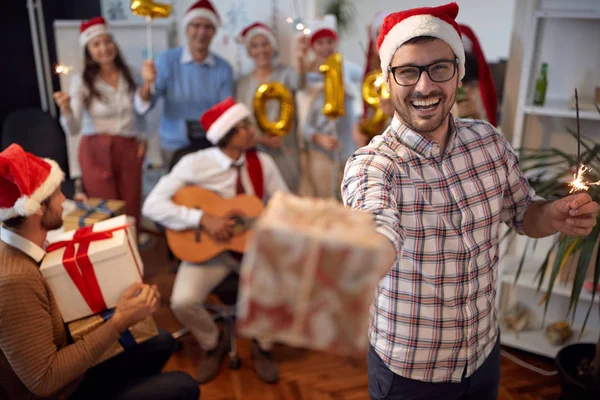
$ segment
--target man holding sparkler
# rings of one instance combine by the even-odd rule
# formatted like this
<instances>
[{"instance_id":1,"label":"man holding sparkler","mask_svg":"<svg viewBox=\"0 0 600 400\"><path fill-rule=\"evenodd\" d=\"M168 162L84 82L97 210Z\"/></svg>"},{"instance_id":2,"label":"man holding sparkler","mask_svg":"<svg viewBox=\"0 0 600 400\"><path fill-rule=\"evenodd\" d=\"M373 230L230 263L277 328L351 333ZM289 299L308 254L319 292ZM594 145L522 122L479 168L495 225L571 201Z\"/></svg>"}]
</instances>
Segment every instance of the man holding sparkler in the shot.
<instances>
[{"instance_id":1,"label":"man holding sparkler","mask_svg":"<svg viewBox=\"0 0 600 400\"><path fill-rule=\"evenodd\" d=\"M216 31L221 24L220 18L215 8L209 0L200 0L190 6L184 15L182 23L186 32L187 42L184 46L169 50L157 57L156 66L152 60L147 60L142 67L142 76L145 83L138 92L135 99L136 110L142 114L147 113L159 97L163 97L164 107L159 130L160 141L163 163L169 166L176 151L189 145L189 138L204 139L206 147L212 146L205 138L205 133L197 122L205 110L233 95L234 82L232 68L226 60L210 52L209 48Z\"/></svg>"},{"instance_id":2,"label":"man holding sparkler","mask_svg":"<svg viewBox=\"0 0 600 400\"><path fill-rule=\"evenodd\" d=\"M459 28L455 21L458 11L456 2L441 7L413 9L389 15L384 21L378 41L382 70L390 91L395 114L387 131L356 152L347 163L342 188L345 205L371 212L376 220L379 233L389 239L388 251L390 268L379 284L371 321L369 363L369 392L372 399L497 399L500 371L499 327L495 305L500 222L507 223L519 233L534 237L544 237L560 232L567 235L584 236L591 233L599 207L586 192L552 202L539 200L520 170L517 157L508 142L488 122L456 119L450 114L464 71L465 55Z\"/></svg>"}]
</instances>

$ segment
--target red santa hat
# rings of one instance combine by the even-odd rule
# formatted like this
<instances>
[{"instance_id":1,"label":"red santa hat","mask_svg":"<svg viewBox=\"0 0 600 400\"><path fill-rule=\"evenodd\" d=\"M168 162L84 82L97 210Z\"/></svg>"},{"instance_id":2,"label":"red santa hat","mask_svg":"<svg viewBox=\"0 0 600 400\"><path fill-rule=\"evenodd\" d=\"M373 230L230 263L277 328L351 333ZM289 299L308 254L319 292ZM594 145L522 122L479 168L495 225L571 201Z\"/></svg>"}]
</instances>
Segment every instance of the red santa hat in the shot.
<instances>
[{"instance_id":1,"label":"red santa hat","mask_svg":"<svg viewBox=\"0 0 600 400\"><path fill-rule=\"evenodd\" d=\"M206 137L211 143L216 144L239 122L249 117L251 113L247 106L241 103L236 103L230 96L228 98L215 105L203 113L200 119L200 123L207 133Z\"/></svg>"},{"instance_id":2,"label":"red santa hat","mask_svg":"<svg viewBox=\"0 0 600 400\"><path fill-rule=\"evenodd\" d=\"M473 55L477 62L477 77L482 100L487 115L487 119L492 125L497 126L497 94L495 85L489 65L487 62L480 44L479 40L470 27L460 24L459 27L461 31L465 52Z\"/></svg>"},{"instance_id":3,"label":"red santa hat","mask_svg":"<svg viewBox=\"0 0 600 400\"><path fill-rule=\"evenodd\" d=\"M25 152L22 147L13 143L0 154L0 222L18 216L29 216L35 214L40 208L43 201L49 197L59 186L64 178L64 173L55 161L48 159L42 159L32 154Z\"/></svg>"},{"instance_id":4,"label":"red santa hat","mask_svg":"<svg viewBox=\"0 0 600 400\"><path fill-rule=\"evenodd\" d=\"M384 19L378 40L378 46L381 62L381 67L384 80L388 79L388 68L397 49L410 39L422 36L429 36L437 38L447 43L453 51L458 60L459 80L464 77L465 55L459 27L455 20L458 14L459 6L454 2L442 6L418 8L402 11L391 14Z\"/></svg>"},{"instance_id":5,"label":"red santa hat","mask_svg":"<svg viewBox=\"0 0 600 400\"><path fill-rule=\"evenodd\" d=\"M183 20L183 27L186 28L191 21L196 18L201 17L208 19L213 25L216 29L220 27L221 23L220 18L216 10L212 4L209 0L199 0L190 6L184 15Z\"/></svg>"},{"instance_id":6,"label":"red santa hat","mask_svg":"<svg viewBox=\"0 0 600 400\"><path fill-rule=\"evenodd\" d=\"M85 21L82 21L80 27L80 33L78 39L81 47L85 47L90 40L95 37L99 35L108 33L106 21L103 17L98 16Z\"/></svg>"},{"instance_id":7,"label":"red santa hat","mask_svg":"<svg viewBox=\"0 0 600 400\"><path fill-rule=\"evenodd\" d=\"M310 22L308 28L310 31L310 45L312 46L316 40L323 38L331 38L337 41L337 21L335 16L331 14L327 14Z\"/></svg>"},{"instance_id":8,"label":"red santa hat","mask_svg":"<svg viewBox=\"0 0 600 400\"><path fill-rule=\"evenodd\" d=\"M267 25L260 22L256 22L244 28L240 34L239 41L247 47L251 39L257 35L262 35L266 37L275 51L277 48L277 40L275 34L271 28Z\"/></svg>"}]
</instances>

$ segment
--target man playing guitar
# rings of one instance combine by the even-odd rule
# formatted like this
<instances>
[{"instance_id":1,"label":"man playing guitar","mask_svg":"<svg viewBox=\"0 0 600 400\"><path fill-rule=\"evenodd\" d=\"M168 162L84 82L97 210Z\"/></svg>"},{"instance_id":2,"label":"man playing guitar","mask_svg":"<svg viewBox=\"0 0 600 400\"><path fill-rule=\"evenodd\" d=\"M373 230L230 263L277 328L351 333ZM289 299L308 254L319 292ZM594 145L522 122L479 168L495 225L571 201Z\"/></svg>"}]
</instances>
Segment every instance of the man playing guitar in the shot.
<instances>
[{"instance_id":1,"label":"man playing guitar","mask_svg":"<svg viewBox=\"0 0 600 400\"><path fill-rule=\"evenodd\" d=\"M216 241L227 242L233 235L233 223L230 219L205 213L201 209L191 208L176 204L172 199L175 194L186 186L193 185L211 191L224 198L230 198L243 193L256 196L265 202L277 191L289 191L272 158L268 155L254 151L254 131L248 119L250 111L246 106L229 98L208 109L199 121L207 133L207 139L216 146L184 156L174 167L170 173L162 177L147 198L143 207L143 215L169 229L178 231L200 229ZM184 261L179 266L171 298L171 308L178 319L195 336L205 354L198 365L197 382L204 383L215 377L228 348L228 344L202 304L208 295L232 270L239 271L240 259L230 252L224 252L199 265ZM258 377L269 384L278 380L278 370L270 350L272 344L256 339L251 347Z\"/></svg>"}]
</instances>

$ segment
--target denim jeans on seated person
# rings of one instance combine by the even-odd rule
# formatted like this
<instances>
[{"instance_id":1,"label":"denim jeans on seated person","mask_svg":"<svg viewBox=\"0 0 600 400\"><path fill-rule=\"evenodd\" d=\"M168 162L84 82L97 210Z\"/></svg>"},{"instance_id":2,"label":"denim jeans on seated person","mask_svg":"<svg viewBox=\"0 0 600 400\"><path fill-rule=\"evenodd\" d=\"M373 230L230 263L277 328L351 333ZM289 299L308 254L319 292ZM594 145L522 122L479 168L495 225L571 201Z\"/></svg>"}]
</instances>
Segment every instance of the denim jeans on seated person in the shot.
<instances>
[{"instance_id":1,"label":"denim jeans on seated person","mask_svg":"<svg viewBox=\"0 0 600 400\"><path fill-rule=\"evenodd\" d=\"M89 369L86 374L84 379L70 399L75 400L92 400L96 399L109 400L198 400L200 392L198 384L191 376L184 372L160 372L176 348L176 342L169 333L163 330L159 330L159 335Z\"/></svg>"}]
</instances>

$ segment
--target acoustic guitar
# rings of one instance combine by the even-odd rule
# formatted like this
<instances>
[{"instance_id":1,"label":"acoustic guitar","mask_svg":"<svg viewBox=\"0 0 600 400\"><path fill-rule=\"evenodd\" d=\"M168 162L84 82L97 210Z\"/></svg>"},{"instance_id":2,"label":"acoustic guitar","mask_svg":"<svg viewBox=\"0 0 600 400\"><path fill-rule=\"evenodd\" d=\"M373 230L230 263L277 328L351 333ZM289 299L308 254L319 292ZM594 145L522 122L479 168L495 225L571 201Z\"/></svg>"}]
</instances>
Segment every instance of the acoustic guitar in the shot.
<instances>
[{"instance_id":1,"label":"acoustic guitar","mask_svg":"<svg viewBox=\"0 0 600 400\"><path fill-rule=\"evenodd\" d=\"M167 229L166 235L169 248L178 259L193 263L202 263L226 251L232 251L241 253L245 251L246 243L251 234L251 227L255 221L264 211L263 201L254 196L242 194L230 199L225 199L211 191L195 186L187 186L178 191L172 199L175 204L200 209L205 213L228 218L234 221L233 236L228 242L221 242L213 240L208 234L199 227L193 230L175 231Z\"/></svg>"}]
</instances>

